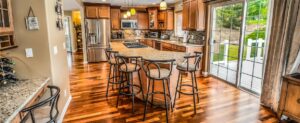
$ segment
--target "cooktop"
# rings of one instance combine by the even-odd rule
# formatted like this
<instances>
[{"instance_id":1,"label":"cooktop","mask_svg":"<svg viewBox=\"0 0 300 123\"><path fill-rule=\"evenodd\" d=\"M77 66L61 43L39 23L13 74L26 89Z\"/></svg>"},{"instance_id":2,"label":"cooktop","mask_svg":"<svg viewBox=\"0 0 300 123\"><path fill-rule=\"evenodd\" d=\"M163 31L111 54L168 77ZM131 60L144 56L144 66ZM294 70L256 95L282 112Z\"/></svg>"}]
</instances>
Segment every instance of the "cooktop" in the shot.
<instances>
[{"instance_id":1,"label":"cooktop","mask_svg":"<svg viewBox=\"0 0 300 123\"><path fill-rule=\"evenodd\" d=\"M136 42L125 42L127 43L122 43L128 48L143 48L148 47L140 43Z\"/></svg>"}]
</instances>

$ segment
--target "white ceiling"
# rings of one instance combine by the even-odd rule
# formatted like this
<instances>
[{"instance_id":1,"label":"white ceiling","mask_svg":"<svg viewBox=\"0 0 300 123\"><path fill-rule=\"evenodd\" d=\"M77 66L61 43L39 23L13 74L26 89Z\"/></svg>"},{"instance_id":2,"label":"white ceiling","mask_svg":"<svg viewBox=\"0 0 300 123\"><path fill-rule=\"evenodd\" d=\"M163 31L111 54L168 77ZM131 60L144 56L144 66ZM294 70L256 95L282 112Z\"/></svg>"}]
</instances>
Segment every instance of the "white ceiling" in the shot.
<instances>
[{"instance_id":1,"label":"white ceiling","mask_svg":"<svg viewBox=\"0 0 300 123\"><path fill-rule=\"evenodd\" d=\"M152 6L156 4L157 5L163 0L81 0L84 2L100 3L110 3L111 5L120 6L124 7L128 5L129 2L130 6ZM175 3L180 0L164 0L169 4Z\"/></svg>"},{"instance_id":2,"label":"white ceiling","mask_svg":"<svg viewBox=\"0 0 300 123\"><path fill-rule=\"evenodd\" d=\"M80 4L75 0L63 0L63 9L66 10L76 10L80 9Z\"/></svg>"}]
</instances>

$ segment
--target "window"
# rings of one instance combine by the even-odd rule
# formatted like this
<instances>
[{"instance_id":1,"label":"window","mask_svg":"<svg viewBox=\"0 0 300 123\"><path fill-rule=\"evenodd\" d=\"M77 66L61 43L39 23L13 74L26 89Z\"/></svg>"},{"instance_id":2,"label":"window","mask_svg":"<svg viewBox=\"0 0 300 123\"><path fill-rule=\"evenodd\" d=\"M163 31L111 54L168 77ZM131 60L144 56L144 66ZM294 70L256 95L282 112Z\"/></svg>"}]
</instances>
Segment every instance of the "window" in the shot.
<instances>
[{"instance_id":1,"label":"window","mask_svg":"<svg viewBox=\"0 0 300 123\"><path fill-rule=\"evenodd\" d=\"M182 29L182 12L179 12L175 13L175 36L182 37L183 37L184 31Z\"/></svg>"}]
</instances>

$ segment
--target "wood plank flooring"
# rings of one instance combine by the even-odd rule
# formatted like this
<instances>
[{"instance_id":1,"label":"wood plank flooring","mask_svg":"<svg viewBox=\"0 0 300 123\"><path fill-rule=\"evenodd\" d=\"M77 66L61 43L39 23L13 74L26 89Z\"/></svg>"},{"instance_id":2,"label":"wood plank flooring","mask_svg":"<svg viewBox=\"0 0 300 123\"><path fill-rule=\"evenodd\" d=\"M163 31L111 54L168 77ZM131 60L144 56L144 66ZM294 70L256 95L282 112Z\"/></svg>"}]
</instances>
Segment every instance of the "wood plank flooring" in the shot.
<instances>
[{"instance_id":1,"label":"wood plank flooring","mask_svg":"<svg viewBox=\"0 0 300 123\"><path fill-rule=\"evenodd\" d=\"M131 98L124 97L120 96L120 103L118 108L116 108L116 102L117 94L116 90L111 90L107 99L105 95L107 83L107 79L109 67L109 64L105 63L83 64L82 57L82 53L77 53L70 56L70 75L71 93L73 98L64 118L64 123L127 123L142 122L144 108L144 104L140 101L135 101L135 113L131 114ZM197 114L193 114L193 100L192 96L186 96L182 95L180 99L177 99L176 106L174 112L169 111L169 122L172 123L249 123L277 123L278 121L275 115L267 109L261 106L260 105L259 98L235 88L217 79L210 77L208 78L197 78L199 89L200 87L200 103L197 104ZM153 107L149 106L148 109L147 118L145 122L166 122L164 109L157 107ZM185 78L184 81L189 82L189 79Z\"/></svg>"}]
</instances>

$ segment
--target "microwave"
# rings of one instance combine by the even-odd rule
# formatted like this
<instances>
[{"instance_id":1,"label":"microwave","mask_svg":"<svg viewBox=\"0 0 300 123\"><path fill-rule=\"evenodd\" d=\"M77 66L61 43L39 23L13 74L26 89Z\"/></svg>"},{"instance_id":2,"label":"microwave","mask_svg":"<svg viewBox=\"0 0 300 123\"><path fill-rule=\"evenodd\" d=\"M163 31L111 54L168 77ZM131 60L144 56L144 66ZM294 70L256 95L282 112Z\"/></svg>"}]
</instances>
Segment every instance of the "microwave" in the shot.
<instances>
[{"instance_id":1,"label":"microwave","mask_svg":"<svg viewBox=\"0 0 300 123\"><path fill-rule=\"evenodd\" d=\"M121 20L121 28L124 29L136 29L137 27L137 20Z\"/></svg>"}]
</instances>

